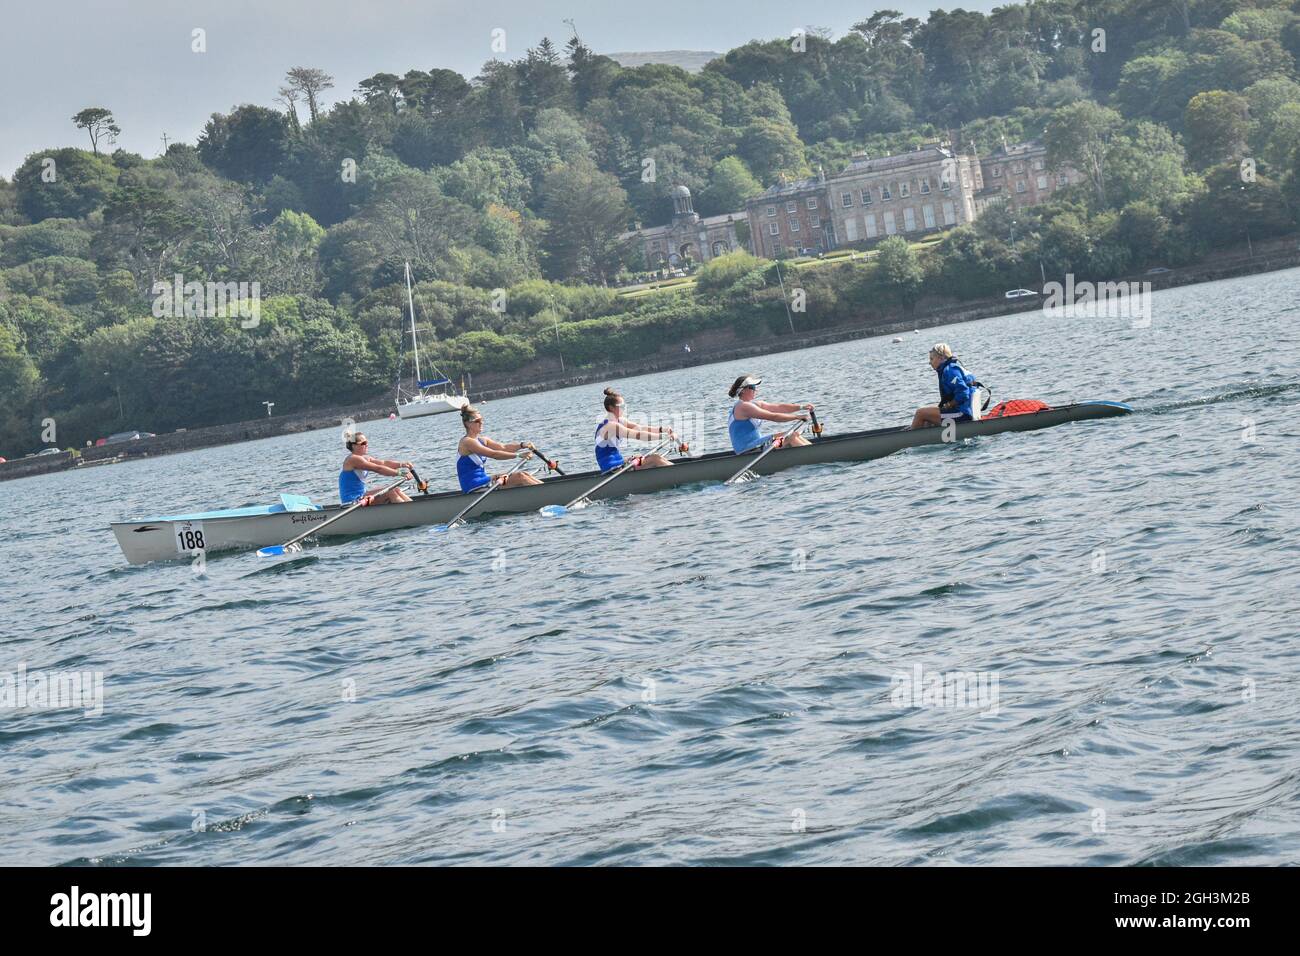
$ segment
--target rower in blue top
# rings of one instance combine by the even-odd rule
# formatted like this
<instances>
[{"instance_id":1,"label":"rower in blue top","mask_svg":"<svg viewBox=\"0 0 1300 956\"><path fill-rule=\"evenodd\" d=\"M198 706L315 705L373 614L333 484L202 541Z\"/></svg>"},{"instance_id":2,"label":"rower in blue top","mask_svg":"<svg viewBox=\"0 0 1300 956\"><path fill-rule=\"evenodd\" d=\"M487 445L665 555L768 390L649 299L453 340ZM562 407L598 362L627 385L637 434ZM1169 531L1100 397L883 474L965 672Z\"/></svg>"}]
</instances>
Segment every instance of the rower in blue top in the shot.
<instances>
[{"instance_id":1,"label":"rower in blue top","mask_svg":"<svg viewBox=\"0 0 1300 956\"><path fill-rule=\"evenodd\" d=\"M786 436L764 436L759 429L758 421L790 422L808 419L808 414L815 408L812 403L796 404L759 401L756 397L757 388L762 380L747 374L736 379L728 393L730 397L738 399L729 412L728 421L729 435L734 451L738 454L759 449L769 442L774 442L778 448L785 446L799 446L811 444L808 439L797 433Z\"/></svg>"},{"instance_id":2,"label":"rower in blue top","mask_svg":"<svg viewBox=\"0 0 1300 956\"><path fill-rule=\"evenodd\" d=\"M516 487L541 484L541 480L523 471L516 471L507 475L490 475L485 468L487 459L504 460L531 457L533 452L532 444L526 442L500 443L482 434L483 420L481 413L474 406L466 405L461 410L462 422L466 432L458 444L457 474L462 493L485 490L491 482L504 482L503 487Z\"/></svg>"},{"instance_id":3,"label":"rower in blue top","mask_svg":"<svg viewBox=\"0 0 1300 956\"><path fill-rule=\"evenodd\" d=\"M931 349L929 355L930 365L937 371L940 393L940 401L938 405L920 407L916 412L911 427L916 428L939 425L948 421L965 422L978 420L980 413L977 397L978 389L983 387L961 364L954 356L951 347L945 343L937 343Z\"/></svg>"},{"instance_id":4,"label":"rower in blue top","mask_svg":"<svg viewBox=\"0 0 1300 956\"><path fill-rule=\"evenodd\" d=\"M364 434L348 432L344 436L344 443L349 453L344 462L338 479L340 500L345 506L366 498L363 505L408 502L412 499L400 488L392 488L383 494L371 495L367 493L365 479L369 473L394 477L413 468L412 462L379 459L368 455L368 439Z\"/></svg>"},{"instance_id":5,"label":"rower in blue top","mask_svg":"<svg viewBox=\"0 0 1300 956\"><path fill-rule=\"evenodd\" d=\"M625 462L622 452L628 440L649 442L666 435L676 438L673 429L660 426L652 428L627 420L624 416L625 402L623 395L608 387L604 391L604 407L607 415L598 425L595 432L595 455L601 472L608 472L623 466ZM671 466L672 462L662 455L654 453L633 457L633 470L651 467Z\"/></svg>"}]
</instances>

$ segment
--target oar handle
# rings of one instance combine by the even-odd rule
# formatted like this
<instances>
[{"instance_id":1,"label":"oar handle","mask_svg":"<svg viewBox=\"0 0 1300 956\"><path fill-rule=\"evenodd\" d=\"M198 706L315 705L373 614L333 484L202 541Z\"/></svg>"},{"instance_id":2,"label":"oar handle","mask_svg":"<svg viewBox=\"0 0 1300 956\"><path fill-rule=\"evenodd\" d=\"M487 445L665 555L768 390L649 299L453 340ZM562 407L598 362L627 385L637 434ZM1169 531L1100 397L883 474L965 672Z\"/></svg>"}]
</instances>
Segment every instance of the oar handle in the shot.
<instances>
[{"instance_id":1,"label":"oar handle","mask_svg":"<svg viewBox=\"0 0 1300 956\"><path fill-rule=\"evenodd\" d=\"M415 487L424 495L428 495L428 482L421 479L413 466L409 470L415 483Z\"/></svg>"},{"instance_id":2,"label":"oar handle","mask_svg":"<svg viewBox=\"0 0 1300 956\"><path fill-rule=\"evenodd\" d=\"M814 435L821 436L824 427L819 422L814 409L808 409L811 418L812 426L812 431Z\"/></svg>"},{"instance_id":3,"label":"oar handle","mask_svg":"<svg viewBox=\"0 0 1300 956\"><path fill-rule=\"evenodd\" d=\"M554 471L561 476L565 476L565 472L560 468L557 459L552 459L541 450L531 443L527 443L529 447L541 457L548 470Z\"/></svg>"}]
</instances>

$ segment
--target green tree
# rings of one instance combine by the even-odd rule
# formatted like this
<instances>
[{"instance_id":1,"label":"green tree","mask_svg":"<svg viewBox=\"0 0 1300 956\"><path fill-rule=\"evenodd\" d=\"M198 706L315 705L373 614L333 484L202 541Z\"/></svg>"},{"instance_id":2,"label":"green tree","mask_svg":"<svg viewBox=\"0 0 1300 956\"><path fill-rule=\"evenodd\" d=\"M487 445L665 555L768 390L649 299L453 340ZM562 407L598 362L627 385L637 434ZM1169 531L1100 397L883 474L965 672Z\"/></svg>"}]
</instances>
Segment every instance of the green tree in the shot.
<instances>
[{"instance_id":1,"label":"green tree","mask_svg":"<svg viewBox=\"0 0 1300 956\"><path fill-rule=\"evenodd\" d=\"M701 197L700 212L705 215L723 214L743 210L747 199L762 192L763 188L738 156L729 156L716 163L710 173L709 182Z\"/></svg>"},{"instance_id":2,"label":"green tree","mask_svg":"<svg viewBox=\"0 0 1300 956\"><path fill-rule=\"evenodd\" d=\"M82 110L75 114L72 118L77 127L86 130L92 144L92 151L95 156L99 156L98 145L102 139L114 140L121 133L121 129L116 123L110 110L100 107L90 107Z\"/></svg>"},{"instance_id":3,"label":"green tree","mask_svg":"<svg viewBox=\"0 0 1300 956\"><path fill-rule=\"evenodd\" d=\"M579 278L605 285L618 270L622 255L622 242L619 237L626 227L629 213L626 194L614 177L597 169L591 162L581 162L558 167L546 176L542 188L543 211L546 221L544 262L547 273L554 278Z\"/></svg>"},{"instance_id":4,"label":"green tree","mask_svg":"<svg viewBox=\"0 0 1300 956\"><path fill-rule=\"evenodd\" d=\"M1122 118L1116 111L1089 101L1080 101L1057 109L1051 115L1044 132L1044 139L1048 152L1048 165L1053 168L1072 167L1084 173L1093 189L1098 202L1103 207L1107 205L1107 160L1111 139L1121 126Z\"/></svg>"},{"instance_id":5,"label":"green tree","mask_svg":"<svg viewBox=\"0 0 1300 956\"><path fill-rule=\"evenodd\" d=\"M96 156L77 149L65 148L30 155L14 174L18 208L34 223L49 218L83 218L101 207L116 184L120 172L108 158Z\"/></svg>"},{"instance_id":6,"label":"green tree","mask_svg":"<svg viewBox=\"0 0 1300 956\"><path fill-rule=\"evenodd\" d=\"M909 313L920 295L924 280L924 270L916 254L907 241L898 235L883 240L877 248L876 263L876 279L884 295L901 304Z\"/></svg>"},{"instance_id":7,"label":"green tree","mask_svg":"<svg viewBox=\"0 0 1300 956\"><path fill-rule=\"evenodd\" d=\"M289 125L285 116L273 110L258 106L244 105L238 107L228 115L214 113L198 139L198 153L204 163L221 174L241 182L260 183L268 182L278 172L287 152L289 137Z\"/></svg>"},{"instance_id":8,"label":"green tree","mask_svg":"<svg viewBox=\"0 0 1300 956\"><path fill-rule=\"evenodd\" d=\"M1246 137L1249 126L1249 104L1244 97L1236 93L1218 90L1197 94L1187 105L1184 123L1189 152L1194 163L1201 169L1243 155L1246 149Z\"/></svg>"}]
</instances>

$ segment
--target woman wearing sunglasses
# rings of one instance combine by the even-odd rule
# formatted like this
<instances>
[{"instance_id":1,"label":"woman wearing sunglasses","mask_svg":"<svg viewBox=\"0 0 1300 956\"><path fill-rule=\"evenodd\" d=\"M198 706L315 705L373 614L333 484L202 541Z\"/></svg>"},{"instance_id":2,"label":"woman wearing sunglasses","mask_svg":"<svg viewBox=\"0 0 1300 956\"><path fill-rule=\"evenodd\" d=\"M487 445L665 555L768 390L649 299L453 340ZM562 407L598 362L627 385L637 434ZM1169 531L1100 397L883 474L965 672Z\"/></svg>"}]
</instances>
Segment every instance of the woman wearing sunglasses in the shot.
<instances>
[{"instance_id":1,"label":"woman wearing sunglasses","mask_svg":"<svg viewBox=\"0 0 1300 956\"><path fill-rule=\"evenodd\" d=\"M729 435L735 453L739 454L757 449L769 441L777 442L777 447L809 445L810 441L798 433L788 436L764 436L759 429L758 421L791 422L808 419L808 414L814 407L812 403L798 404L759 401L756 396L761 380L747 374L736 379L729 391L729 396L738 400L730 410L728 420Z\"/></svg>"},{"instance_id":2,"label":"woman wearing sunglasses","mask_svg":"<svg viewBox=\"0 0 1300 956\"><path fill-rule=\"evenodd\" d=\"M528 458L532 456L532 446L527 442L501 443L482 435L483 419L481 414L474 406L466 405L461 410L462 422L467 433L458 444L457 474L462 492L466 493L486 488L492 481L504 481L503 487L514 487L541 484L540 479L523 471L517 471L508 475L489 475L484 466L488 459L509 460L519 457Z\"/></svg>"},{"instance_id":3,"label":"woman wearing sunglasses","mask_svg":"<svg viewBox=\"0 0 1300 956\"><path fill-rule=\"evenodd\" d=\"M604 406L607 416L598 424L595 434L595 454L600 471L607 472L618 468L626 464L622 453L628 440L647 442L661 440L665 435L675 437L673 430L662 426L651 428L628 420L624 417L625 401L621 394L607 387L604 391ZM656 453L633 457L633 470L644 468L671 466L672 462L662 455Z\"/></svg>"},{"instance_id":4,"label":"woman wearing sunglasses","mask_svg":"<svg viewBox=\"0 0 1300 956\"><path fill-rule=\"evenodd\" d=\"M368 454L368 439L362 433L347 433L343 440L349 453L344 462L339 475L339 493L341 502L344 506L365 498L363 505L409 502L411 498L400 488L393 488L383 494L373 495L367 494L365 481L368 474L395 477L412 469L412 463L374 458Z\"/></svg>"}]
</instances>

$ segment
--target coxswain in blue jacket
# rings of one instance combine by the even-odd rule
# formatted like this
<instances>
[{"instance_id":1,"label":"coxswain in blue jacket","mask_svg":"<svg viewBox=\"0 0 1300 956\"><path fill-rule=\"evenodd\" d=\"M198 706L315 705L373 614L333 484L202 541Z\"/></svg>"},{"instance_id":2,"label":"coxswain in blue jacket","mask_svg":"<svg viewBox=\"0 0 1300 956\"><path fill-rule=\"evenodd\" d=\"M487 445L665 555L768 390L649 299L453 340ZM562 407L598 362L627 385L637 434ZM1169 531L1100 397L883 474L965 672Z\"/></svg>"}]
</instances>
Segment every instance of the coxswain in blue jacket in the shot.
<instances>
[{"instance_id":1,"label":"coxswain in blue jacket","mask_svg":"<svg viewBox=\"0 0 1300 956\"><path fill-rule=\"evenodd\" d=\"M728 430L734 453L738 454L757 449L771 441L777 442L779 446L797 446L810 444L809 440L797 433L786 436L767 436L761 433L758 422L764 420L775 422L790 422L808 419L808 414L814 407L811 403L797 404L759 401L756 396L761 379L745 374L734 381L727 394L737 400L728 415Z\"/></svg>"},{"instance_id":2,"label":"coxswain in blue jacket","mask_svg":"<svg viewBox=\"0 0 1300 956\"><path fill-rule=\"evenodd\" d=\"M595 454L598 466L602 472L613 470L625 464L623 452L627 441L661 441L664 436L675 437L673 430L662 426L648 427L629 420L624 416L625 404L623 395L607 387L604 391L604 402L605 416L595 430ZM633 456L633 470L650 467L672 466L672 462L660 453Z\"/></svg>"},{"instance_id":3,"label":"coxswain in blue jacket","mask_svg":"<svg viewBox=\"0 0 1300 956\"><path fill-rule=\"evenodd\" d=\"M412 499L399 487L379 495L367 495L365 480L369 473L385 476L395 477L412 468L411 462L378 459L368 454L368 440L364 434L348 432L344 437L344 443L349 453L339 474L339 490L341 504L348 505L365 498L370 498L365 504L383 504L408 502Z\"/></svg>"},{"instance_id":4,"label":"coxswain in blue jacket","mask_svg":"<svg viewBox=\"0 0 1300 956\"><path fill-rule=\"evenodd\" d=\"M457 475L462 492L468 492L486 488L492 481L504 481L504 487L514 487L541 484L541 480L523 471L516 471L508 475L489 475L484 466L488 459L509 460L519 457L531 457L534 448L527 442L501 443L483 435L483 419L481 414L474 406L466 405L461 410L462 422L466 432L458 444Z\"/></svg>"},{"instance_id":5,"label":"coxswain in blue jacket","mask_svg":"<svg viewBox=\"0 0 1300 956\"><path fill-rule=\"evenodd\" d=\"M916 428L941 424L945 421L973 421L976 417L974 410L980 383L962 367L959 361L955 358L949 345L945 343L938 343L930 349L929 357L930 365L937 371L940 393L939 405L921 407L916 411L911 427Z\"/></svg>"}]
</instances>

